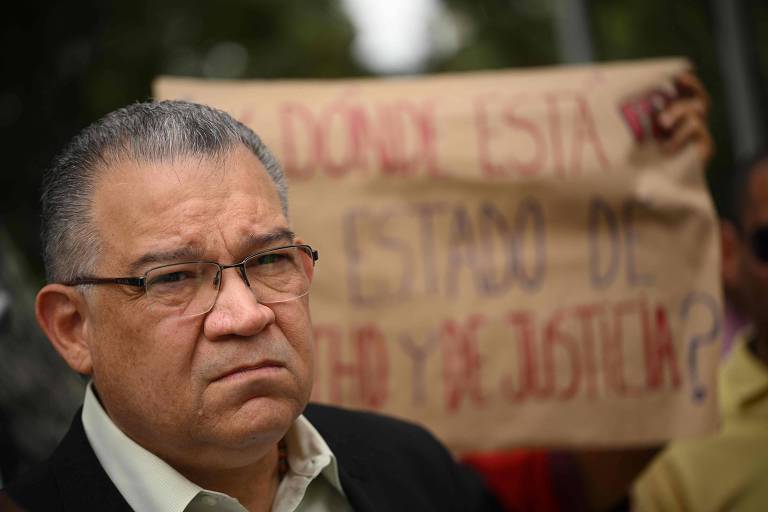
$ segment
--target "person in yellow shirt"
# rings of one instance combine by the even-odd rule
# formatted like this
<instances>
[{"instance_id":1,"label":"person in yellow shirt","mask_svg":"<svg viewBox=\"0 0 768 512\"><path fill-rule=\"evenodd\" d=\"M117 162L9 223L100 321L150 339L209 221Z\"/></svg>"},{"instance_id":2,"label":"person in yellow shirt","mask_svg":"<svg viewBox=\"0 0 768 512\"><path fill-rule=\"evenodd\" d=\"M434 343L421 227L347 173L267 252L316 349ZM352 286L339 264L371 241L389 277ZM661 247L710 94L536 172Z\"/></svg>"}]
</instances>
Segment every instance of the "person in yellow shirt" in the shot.
<instances>
[{"instance_id":1,"label":"person in yellow shirt","mask_svg":"<svg viewBox=\"0 0 768 512\"><path fill-rule=\"evenodd\" d=\"M633 509L637 511L768 511L768 150L763 150L739 168L734 177L735 185L731 195L732 210L722 226L723 246L723 276L724 286L731 301L739 306L752 322L752 326L738 335L731 353L721 368L718 379L718 391L721 413L721 426L718 433L708 438L672 443L638 479L633 491Z\"/></svg>"}]
</instances>

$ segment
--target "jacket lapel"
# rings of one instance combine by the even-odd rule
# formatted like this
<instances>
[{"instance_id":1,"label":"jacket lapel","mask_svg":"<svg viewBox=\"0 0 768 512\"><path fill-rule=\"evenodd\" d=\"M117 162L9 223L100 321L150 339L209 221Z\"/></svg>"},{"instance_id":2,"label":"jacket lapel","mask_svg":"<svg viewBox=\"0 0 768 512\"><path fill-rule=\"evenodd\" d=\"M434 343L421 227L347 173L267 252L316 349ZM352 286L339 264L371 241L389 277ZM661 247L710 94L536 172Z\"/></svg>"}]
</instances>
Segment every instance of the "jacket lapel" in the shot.
<instances>
[{"instance_id":1,"label":"jacket lapel","mask_svg":"<svg viewBox=\"0 0 768 512\"><path fill-rule=\"evenodd\" d=\"M382 509L378 504L387 502L386 496L380 495L387 490L380 489L377 480L371 470L370 465L382 460L381 454L377 454L377 448L360 436L359 433L342 425L331 415L327 414L326 409L310 403L304 413L319 432L331 449L338 461L339 475L344 492L354 510L361 512L375 512ZM391 488L388 492L394 492Z\"/></svg>"},{"instance_id":2,"label":"jacket lapel","mask_svg":"<svg viewBox=\"0 0 768 512\"><path fill-rule=\"evenodd\" d=\"M81 419L81 409L76 414L70 429L52 456L51 461L53 465L54 473L63 503L63 510L70 511L132 511L129 506L103 469L86 437Z\"/></svg>"}]
</instances>

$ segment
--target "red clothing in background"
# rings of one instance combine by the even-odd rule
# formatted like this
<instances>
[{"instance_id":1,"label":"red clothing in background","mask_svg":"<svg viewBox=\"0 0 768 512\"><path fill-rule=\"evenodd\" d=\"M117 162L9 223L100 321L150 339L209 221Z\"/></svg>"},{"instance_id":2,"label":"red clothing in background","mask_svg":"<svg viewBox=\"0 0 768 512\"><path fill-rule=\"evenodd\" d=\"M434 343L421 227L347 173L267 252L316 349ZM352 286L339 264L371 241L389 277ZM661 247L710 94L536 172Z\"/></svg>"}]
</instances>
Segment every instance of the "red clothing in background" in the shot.
<instances>
[{"instance_id":1,"label":"red clothing in background","mask_svg":"<svg viewBox=\"0 0 768 512\"><path fill-rule=\"evenodd\" d=\"M523 511L552 512L586 510L585 502L581 487L581 477L572 459L567 453L541 450L516 450L516 451L470 454L462 457L462 461L480 473L506 510L519 512Z\"/></svg>"}]
</instances>

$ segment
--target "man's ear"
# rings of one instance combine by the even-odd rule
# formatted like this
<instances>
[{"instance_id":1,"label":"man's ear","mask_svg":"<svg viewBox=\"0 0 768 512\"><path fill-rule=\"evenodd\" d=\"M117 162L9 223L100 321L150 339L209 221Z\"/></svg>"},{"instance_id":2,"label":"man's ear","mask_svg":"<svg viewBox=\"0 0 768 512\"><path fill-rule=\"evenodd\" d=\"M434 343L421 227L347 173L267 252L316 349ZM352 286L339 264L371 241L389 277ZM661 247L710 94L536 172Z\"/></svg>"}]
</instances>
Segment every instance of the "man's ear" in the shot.
<instances>
[{"instance_id":1,"label":"man's ear","mask_svg":"<svg viewBox=\"0 0 768 512\"><path fill-rule=\"evenodd\" d=\"M740 289L740 267L742 263L742 251L744 250L743 243L739 235L738 228L731 222L727 220L722 220L720 224L722 263L722 281L724 286L727 290Z\"/></svg>"},{"instance_id":2,"label":"man's ear","mask_svg":"<svg viewBox=\"0 0 768 512\"><path fill-rule=\"evenodd\" d=\"M35 312L38 323L54 347L72 369L81 374L88 375L92 374L92 357L86 337L87 304L82 294L72 287L56 284L48 284L39 291L36 298Z\"/></svg>"}]
</instances>

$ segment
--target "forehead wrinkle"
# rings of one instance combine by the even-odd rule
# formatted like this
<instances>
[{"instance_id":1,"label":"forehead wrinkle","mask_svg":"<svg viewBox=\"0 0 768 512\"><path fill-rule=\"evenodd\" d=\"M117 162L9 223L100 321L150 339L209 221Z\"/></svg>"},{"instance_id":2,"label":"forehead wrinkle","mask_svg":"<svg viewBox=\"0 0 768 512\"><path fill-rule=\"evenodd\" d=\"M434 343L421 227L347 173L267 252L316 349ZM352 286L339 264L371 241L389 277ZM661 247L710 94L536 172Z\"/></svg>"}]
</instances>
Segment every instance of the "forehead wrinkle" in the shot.
<instances>
[{"instance_id":1,"label":"forehead wrinkle","mask_svg":"<svg viewBox=\"0 0 768 512\"><path fill-rule=\"evenodd\" d=\"M232 257L236 257L236 252L233 251L234 248L230 246L229 240L225 233L224 226L222 226L222 221L218 217L215 219L216 229L218 230L218 234L219 238L223 241L225 251Z\"/></svg>"}]
</instances>

